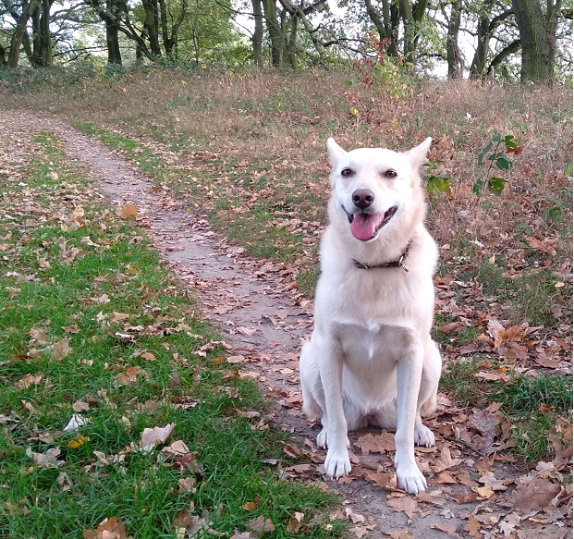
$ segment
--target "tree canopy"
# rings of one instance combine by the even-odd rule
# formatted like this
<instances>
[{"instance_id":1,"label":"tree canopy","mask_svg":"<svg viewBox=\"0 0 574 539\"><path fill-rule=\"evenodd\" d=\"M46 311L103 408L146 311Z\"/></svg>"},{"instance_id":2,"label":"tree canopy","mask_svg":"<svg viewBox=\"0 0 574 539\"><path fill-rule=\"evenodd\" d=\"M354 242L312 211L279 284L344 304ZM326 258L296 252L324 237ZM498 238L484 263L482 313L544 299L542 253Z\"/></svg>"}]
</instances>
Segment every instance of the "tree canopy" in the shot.
<instances>
[{"instance_id":1,"label":"tree canopy","mask_svg":"<svg viewBox=\"0 0 574 539\"><path fill-rule=\"evenodd\" d=\"M234 67L251 64L282 69L298 69L310 65L360 61L374 62L381 66L388 63L414 73L444 74L452 78L467 76L478 79L489 76L533 82L549 82L572 76L572 0L368 0L152 0L0 0L0 65L9 70L25 64L37 68L46 68L79 60L116 65L163 62L201 66L216 64Z\"/></svg>"}]
</instances>

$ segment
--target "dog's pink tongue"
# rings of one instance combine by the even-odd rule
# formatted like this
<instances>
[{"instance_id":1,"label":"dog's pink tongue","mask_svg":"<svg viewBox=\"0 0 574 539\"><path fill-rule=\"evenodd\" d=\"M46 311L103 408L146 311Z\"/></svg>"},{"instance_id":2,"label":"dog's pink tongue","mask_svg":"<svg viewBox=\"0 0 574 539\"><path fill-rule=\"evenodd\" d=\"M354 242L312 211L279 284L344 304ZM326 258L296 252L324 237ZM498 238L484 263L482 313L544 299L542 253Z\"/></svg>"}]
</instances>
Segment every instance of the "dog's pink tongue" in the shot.
<instances>
[{"instance_id":1,"label":"dog's pink tongue","mask_svg":"<svg viewBox=\"0 0 574 539\"><path fill-rule=\"evenodd\" d=\"M350 224L351 232L355 238L363 241L367 241L374 235L376 227L379 222L379 215L367 214L359 213L361 214L355 214L352 223Z\"/></svg>"}]
</instances>

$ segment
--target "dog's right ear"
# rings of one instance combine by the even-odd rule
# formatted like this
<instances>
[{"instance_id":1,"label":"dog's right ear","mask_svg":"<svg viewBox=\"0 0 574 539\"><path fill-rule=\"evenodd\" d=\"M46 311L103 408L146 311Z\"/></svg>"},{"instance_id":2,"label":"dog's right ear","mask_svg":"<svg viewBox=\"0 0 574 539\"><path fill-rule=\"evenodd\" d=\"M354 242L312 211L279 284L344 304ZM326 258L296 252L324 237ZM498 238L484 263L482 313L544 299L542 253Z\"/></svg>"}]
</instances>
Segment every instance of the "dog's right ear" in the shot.
<instances>
[{"instance_id":1,"label":"dog's right ear","mask_svg":"<svg viewBox=\"0 0 574 539\"><path fill-rule=\"evenodd\" d=\"M329 160L332 167L335 168L338 162L347 152L340 147L333 138L328 138L327 143L327 148L329 156Z\"/></svg>"}]
</instances>

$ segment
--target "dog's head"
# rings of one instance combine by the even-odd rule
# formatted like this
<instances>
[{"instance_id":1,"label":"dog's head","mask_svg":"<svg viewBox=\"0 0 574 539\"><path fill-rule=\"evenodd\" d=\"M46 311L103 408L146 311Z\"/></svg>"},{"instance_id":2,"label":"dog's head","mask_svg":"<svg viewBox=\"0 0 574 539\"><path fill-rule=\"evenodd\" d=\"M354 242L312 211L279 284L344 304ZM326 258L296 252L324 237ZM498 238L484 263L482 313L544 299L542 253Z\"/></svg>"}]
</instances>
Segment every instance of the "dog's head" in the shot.
<instances>
[{"instance_id":1,"label":"dog's head","mask_svg":"<svg viewBox=\"0 0 574 539\"><path fill-rule=\"evenodd\" d=\"M373 148L362 148L347 152L340 147L333 138L328 138L327 147L332 168L330 179L332 188L331 221L335 219L349 227L350 232L354 238L362 242L368 242L402 227L412 227L414 220L421 218L424 211L424 199L422 194L419 168L426 162L426 158L432 139L428 138L418 146L404 153L398 153L387 149Z\"/></svg>"}]
</instances>

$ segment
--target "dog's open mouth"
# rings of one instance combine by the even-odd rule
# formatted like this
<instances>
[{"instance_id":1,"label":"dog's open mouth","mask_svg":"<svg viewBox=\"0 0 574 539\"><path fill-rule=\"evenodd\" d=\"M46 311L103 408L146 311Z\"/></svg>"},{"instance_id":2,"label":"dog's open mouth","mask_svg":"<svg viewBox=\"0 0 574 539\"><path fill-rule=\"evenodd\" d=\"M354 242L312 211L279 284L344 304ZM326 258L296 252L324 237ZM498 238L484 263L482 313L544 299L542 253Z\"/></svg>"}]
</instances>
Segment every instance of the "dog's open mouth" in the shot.
<instances>
[{"instance_id":1,"label":"dog's open mouth","mask_svg":"<svg viewBox=\"0 0 574 539\"><path fill-rule=\"evenodd\" d=\"M387 210L384 214L375 214L363 213L349 214L343 206L342 206L347 216L350 226L351 232L354 237L362 241L367 241L372 239L377 235L378 231L390 221L398 209L397 206L393 206Z\"/></svg>"}]
</instances>

